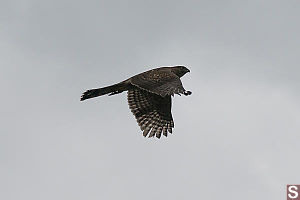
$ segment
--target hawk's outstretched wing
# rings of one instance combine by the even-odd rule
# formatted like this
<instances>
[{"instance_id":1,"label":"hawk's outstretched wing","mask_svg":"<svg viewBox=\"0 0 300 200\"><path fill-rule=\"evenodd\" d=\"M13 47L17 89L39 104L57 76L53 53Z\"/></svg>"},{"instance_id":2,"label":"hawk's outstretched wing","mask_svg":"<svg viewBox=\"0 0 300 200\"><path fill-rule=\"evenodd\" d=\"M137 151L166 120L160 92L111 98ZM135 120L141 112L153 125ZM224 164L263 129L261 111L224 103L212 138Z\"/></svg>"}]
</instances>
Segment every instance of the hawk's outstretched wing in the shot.
<instances>
[{"instance_id":1,"label":"hawk's outstretched wing","mask_svg":"<svg viewBox=\"0 0 300 200\"><path fill-rule=\"evenodd\" d=\"M162 131L166 137L168 132L172 133L172 128L174 127L174 123L172 118L171 109L171 96L167 96L163 97L146 91L138 88L134 88L128 91L128 103L130 108L143 132L143 135L146 137L150 131L149 137L155 137L160 138Z\"/></svg>"},{"instance_id":2,"label":"hawk's outstretched wing","mask_svg":"<svg viewBox=\"0 0 300 200\"><path fill-rule=\"evenodd\" d=\"M182 85L180 78L175 74L169 71L157 70L153 70L135 76L131 78L130 79L131 84L137 87L145 90L152 93L159 95L163 97L170 95L178 94L186 92Z\"/></svg>"}]
</instances>

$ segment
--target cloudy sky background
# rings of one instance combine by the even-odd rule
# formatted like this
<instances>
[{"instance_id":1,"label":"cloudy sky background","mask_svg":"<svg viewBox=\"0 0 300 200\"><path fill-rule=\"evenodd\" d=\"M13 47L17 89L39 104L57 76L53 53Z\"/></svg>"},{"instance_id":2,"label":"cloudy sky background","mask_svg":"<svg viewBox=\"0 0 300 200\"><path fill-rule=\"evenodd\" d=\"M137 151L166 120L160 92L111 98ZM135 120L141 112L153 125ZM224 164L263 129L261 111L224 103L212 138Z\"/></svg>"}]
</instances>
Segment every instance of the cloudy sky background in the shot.
<instances>
[{"instance_id":1,"label":"cloudy sky background","mask_svg":"<svg viewBox=\"0 0 300 200\"><path fill-rule=\"evenodd\" d=\"M1 90L0 119L0 198L8 200L119 199L250 199L285 199L285 184L300 183L300 144L300 83L299 79L300 29L300 2L296 0L282 1L273 0L257 1L104 1L95 0L81 1L59 0L48 1L26 0L0 1L0 86ZM113 84L148 69L167 65L187 65L192 72L181 78L186 89L193 91L193 95L173 98L173 116L175 120L174 134L160 140L144 138L127 105L126 93L110 97L103 97L79 103L80 94L87 89Z\"/></svg>"}]
</instances>

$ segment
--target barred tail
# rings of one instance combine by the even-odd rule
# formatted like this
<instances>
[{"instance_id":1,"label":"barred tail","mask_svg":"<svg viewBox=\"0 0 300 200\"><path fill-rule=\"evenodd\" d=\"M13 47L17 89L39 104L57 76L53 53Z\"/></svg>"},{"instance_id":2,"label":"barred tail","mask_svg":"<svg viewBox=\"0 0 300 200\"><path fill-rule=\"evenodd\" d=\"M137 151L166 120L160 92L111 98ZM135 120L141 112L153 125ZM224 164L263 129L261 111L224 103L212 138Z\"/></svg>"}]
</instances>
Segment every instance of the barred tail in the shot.
<instances>
[{"instance_id":1,"label":"barred tail","mask_svg":"<svg viewBox=\"0 0 300 200\"><path fill-rule=\"evenodd\" d=\"M128 90L128 83L125 82L125 81L123 82L109 86L101 88L95 89L91 89L84 92L81 97L80 101L84 101L84 100L100 96L108 94L110 95L108 96L120 93L124 91Z\"/></svg>"}]
</instances>

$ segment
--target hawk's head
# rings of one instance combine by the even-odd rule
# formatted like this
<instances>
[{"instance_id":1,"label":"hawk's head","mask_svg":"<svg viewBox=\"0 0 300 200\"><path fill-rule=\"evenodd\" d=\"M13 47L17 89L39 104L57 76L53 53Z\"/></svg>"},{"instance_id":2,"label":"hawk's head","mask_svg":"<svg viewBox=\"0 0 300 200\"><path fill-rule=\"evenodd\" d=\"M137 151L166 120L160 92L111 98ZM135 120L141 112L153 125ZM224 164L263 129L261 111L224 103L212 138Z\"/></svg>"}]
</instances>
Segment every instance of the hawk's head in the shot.
<instances>
[{"instance_id":1,"label":"hawk's head","mask_svg":"<svg viewBox=\"0 0 300 200\"><path fill-rule=\"evenodd\" d=\"M171 71L177 75L177 76L181 77L187 73L188 72L190 72L190 70L184 66L173 66L175 67L171 67Z\"/></svg>"}]
</instances>

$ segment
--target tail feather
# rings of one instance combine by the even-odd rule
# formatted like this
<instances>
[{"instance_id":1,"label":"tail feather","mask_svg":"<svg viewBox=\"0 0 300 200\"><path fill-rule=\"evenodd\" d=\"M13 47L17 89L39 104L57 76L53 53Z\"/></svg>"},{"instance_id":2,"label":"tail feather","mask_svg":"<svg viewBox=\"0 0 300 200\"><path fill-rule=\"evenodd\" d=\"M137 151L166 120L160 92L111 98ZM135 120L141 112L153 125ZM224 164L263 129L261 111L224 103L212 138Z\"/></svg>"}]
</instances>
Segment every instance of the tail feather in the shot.
<instances>
[{"instance_id":1,"label":"tail feather","mask_svg":"<svg viewBox=\"0 0 300 200\"><path fill-rule=\"evenodd\" d=\"M120 93L126 90L128 90L128 84L124 82L122 82L117 84L105 87L96 89L91 89L84 92L81 97L80 101L84 101L84 100L100 96L108 94L110 95L108 96Z\"/></svg>"}]
</instances>

